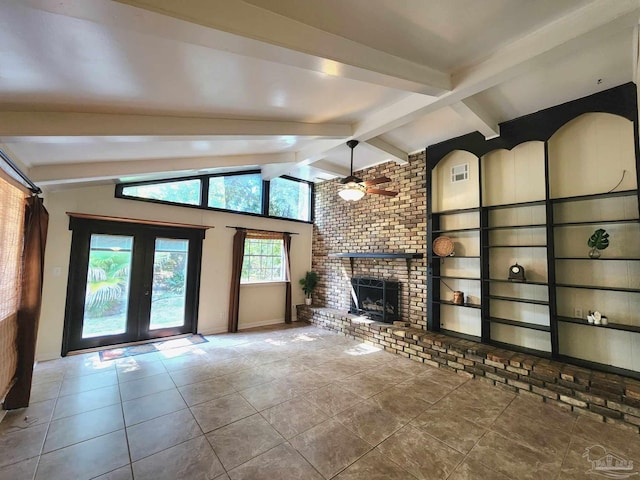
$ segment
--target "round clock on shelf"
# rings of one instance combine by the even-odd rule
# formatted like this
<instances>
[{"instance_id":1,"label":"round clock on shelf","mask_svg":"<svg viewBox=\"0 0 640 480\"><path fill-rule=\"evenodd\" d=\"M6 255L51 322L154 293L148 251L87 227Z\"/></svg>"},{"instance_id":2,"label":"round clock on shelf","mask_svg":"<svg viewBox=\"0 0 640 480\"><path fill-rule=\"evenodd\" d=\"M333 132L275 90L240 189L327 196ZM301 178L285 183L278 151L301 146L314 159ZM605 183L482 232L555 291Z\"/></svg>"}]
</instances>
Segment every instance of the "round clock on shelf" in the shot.
<instances>
[{"instance_id":1,"label":"round clock on shelf","mask_svg":"<svg viewBox=\"0 0 640 480\"><path fill-rule=\"evenodd\" d=\"M508 278L509 282L510 281L526 282L524 267L516 263L509 267Z\"/></svg>"}]
</instances>

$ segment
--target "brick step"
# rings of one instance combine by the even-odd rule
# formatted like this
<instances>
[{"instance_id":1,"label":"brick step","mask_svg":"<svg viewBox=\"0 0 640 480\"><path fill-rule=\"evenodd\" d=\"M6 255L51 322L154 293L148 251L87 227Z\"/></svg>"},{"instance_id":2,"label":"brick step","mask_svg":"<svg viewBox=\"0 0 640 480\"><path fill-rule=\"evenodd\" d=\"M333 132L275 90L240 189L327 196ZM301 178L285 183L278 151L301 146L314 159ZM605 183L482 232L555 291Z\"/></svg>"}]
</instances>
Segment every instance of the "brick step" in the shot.
<instances>
[{"instance_id":1,"label":"brick step","mask_svg":"<svg viewBox=\"0 0 640 480\"><path fill-rule=\"evenodd\" d=\"M376 322L334 309L300 306L298 313L298 318L397 354L435 367L451 369L462 375L481 378L491 383L524 395L531 395L550 403L554 403L613 423L622 423L640 433L640 382L634 379L587 369L541 357L515 352L500 348L412 327L405 322L395 322L391 324Z\"/></svg>"}]
</instances>

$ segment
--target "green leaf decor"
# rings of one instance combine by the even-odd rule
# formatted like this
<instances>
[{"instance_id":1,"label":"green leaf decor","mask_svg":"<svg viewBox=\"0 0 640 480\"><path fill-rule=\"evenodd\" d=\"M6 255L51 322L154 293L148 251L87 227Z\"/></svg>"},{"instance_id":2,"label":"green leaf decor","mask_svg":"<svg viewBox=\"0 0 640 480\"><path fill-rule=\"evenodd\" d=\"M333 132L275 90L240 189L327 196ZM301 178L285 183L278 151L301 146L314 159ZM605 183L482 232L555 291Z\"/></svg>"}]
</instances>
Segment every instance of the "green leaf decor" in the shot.
<instances>
[{"instance_id":1,"label":"green leaf decor","mask_svg":"<svg viewBox=\"0 0 640 480\"><path fill-rule=\"evenodd\" d=\"M599 250L605 250L609 245L609 234L603 229L597 229L590 237L587 243L590 248L595 248Z\"/></svg>"}]
</instances>

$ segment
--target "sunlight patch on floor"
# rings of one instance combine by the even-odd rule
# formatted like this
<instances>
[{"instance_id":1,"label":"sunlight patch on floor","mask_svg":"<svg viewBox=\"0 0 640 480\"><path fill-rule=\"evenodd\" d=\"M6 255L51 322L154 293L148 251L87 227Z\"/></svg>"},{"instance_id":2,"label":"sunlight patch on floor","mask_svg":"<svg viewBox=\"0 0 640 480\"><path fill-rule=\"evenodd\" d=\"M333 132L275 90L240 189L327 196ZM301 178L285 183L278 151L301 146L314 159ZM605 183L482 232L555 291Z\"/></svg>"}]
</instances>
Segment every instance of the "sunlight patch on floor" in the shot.
<instances>
[{"instance_id":1,"label":"sunlight patch on floor","mask_svg":"<svg viewBox=\"0 0 640 480\"><path fill-rule=\"evenodd\" d=\"M345 350L345 353L349 355L358 356L379 352L382 350L370 345L362 344Z\"/></svg>"},{"instance_id":2,"label":"sunlight patch on floor","mask_svg":"<svg viewBox=\"0 0 640 480\"><path fill-rule=\"evenodd\" d=\"M97 371L108 368L111 368L114 363L110 361L102 362L98 354L93 354L89 357L83 359L83 365Z\"/></svg>"},{"instance_id":3,"label":"sunlight patch on floor","mask_svg":"<svg viewBox=\"0 0 640 480\"><path fill-rule=\"evenodd\" d=\"M187 347L181 347L164 350L159 349L159 352L164 358L169 359L177 357L186 353L197 355L205 355L208 353L201 348L191 345Z\"/></svg>"}]
</instances>

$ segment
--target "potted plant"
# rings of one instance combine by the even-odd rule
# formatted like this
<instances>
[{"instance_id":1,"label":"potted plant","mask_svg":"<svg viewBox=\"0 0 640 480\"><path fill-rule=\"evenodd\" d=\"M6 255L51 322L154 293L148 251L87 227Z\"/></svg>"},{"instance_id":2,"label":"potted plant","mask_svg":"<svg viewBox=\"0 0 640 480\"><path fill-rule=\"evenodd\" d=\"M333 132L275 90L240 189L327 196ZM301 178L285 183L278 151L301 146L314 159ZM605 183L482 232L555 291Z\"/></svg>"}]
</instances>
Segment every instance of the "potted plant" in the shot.
<instances>
[{"instance_id":1,"label":"potted plant","mask_svg":"<svg viewBox=\"0 0 640 480\"><path fill-rule=\"evenodd\" d=\"M318 273L312 270L313 271L307 271L304 278L300 279L299 282L306 296L305 301L305 305L311 305L312 301L311 295L315 290L317 286L319 279Z\"/></svg>"},{"instance_id":2,"label":"potted plant","mask_svg":"<svg viewBox=\"0 0 640 480\"><path fill-rule=\"evenodd\" d=\"M606 249L609 245L609 239L608 241L609 234L605 230L600 228L593 233L588 240L587 244L591 249L589 253L589 258L596 259L600 257L600 250Z\"/></svg>"}]
</instances>

